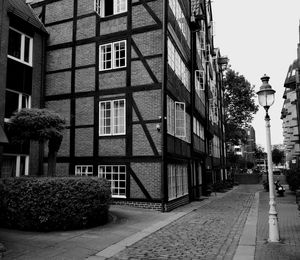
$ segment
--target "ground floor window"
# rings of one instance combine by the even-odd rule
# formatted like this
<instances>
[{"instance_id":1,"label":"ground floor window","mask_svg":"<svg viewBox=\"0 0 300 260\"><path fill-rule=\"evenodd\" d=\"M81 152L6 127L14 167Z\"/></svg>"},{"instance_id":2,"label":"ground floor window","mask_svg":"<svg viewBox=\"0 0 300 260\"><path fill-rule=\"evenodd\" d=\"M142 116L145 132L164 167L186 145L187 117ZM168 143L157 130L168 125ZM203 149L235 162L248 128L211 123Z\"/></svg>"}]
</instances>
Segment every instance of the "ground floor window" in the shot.
<instances>
[{"instance_id":1,"label":"ground floor window","mask_svg":"<svg viewBox=\"0 0 300 260\"><path fill-rule=\"evenodd\" d=\"M171 200L185 195L188 194L188 181L187 166L186 164L180 165L182 164L168 164L168 194L169 200Z\"/></svg>"},{"instance_id":2,"label":"ground floor window","mask_svg":"<svg viewBox=\"0 0 300 260\"><path fill-rule=\"evenodd\" d=\"M111 184L111 189L112 197L115 198L126 198L126 166L124 165L99 165L98 168L98 177L102 177L108 180Z\"/></svg>"},{"instance_id":3,"label":"ground floor window","mask_svg":"<svg viewBox=\"0 0 300 260\"><path fill-rule=\"evenodd\" d=\"M16 177L25 176L29 175L29 156L27 155L3 155L3 158L1 168L1 177Z\"/></svg>"},{"instance_id":4,"label":"ground floor window","mask_svg":"<svg viewBox=\"0 0 300 260\"><path fill-rule=\"evenodd\" d=\"M93 176L93 166L91 165L76 165L75 168L75 175L78 176Z\"/></svg>"}]
</instances>

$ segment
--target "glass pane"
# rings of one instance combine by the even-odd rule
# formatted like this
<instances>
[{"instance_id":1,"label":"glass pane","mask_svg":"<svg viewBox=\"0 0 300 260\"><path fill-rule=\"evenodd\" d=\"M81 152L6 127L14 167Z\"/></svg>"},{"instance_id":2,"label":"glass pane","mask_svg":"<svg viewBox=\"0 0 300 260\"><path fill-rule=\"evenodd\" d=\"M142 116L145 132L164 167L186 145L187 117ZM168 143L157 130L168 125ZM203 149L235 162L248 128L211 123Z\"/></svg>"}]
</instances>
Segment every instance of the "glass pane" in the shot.
<instances>
[{"instance_id":1,"label":"glass pane","mask_svg":"<svg viewBox=\"0 0 300 260\"><path fill-rule=\"evenodd\" d=\"M25 38L24 54L24 60L25 62L29 62L30 48L30 38L26 37Z\"/></svg>"},{"instance_id":2,"label":"glass pane","mask_svg":"<svg viewBox=\"0 0 300 260\"><path fill-rule=\"evenodd\" d=\"M8 91L6 91L5 112L5 118L10 118L12 116L13 112L17 111L19 102L19 94L14 92Z\"/></svg>"},{"instance_id":3,"label":"glass pane","mask_svg":"<svg viewBox=\"0 0 300 260\"><path fill-rule=\"evenodd\" d=\"M10 29L9 32L9 41L8 50L8 54L19 59L21 59L21 34L15 31Z\"/></svg>"}]
</instances>

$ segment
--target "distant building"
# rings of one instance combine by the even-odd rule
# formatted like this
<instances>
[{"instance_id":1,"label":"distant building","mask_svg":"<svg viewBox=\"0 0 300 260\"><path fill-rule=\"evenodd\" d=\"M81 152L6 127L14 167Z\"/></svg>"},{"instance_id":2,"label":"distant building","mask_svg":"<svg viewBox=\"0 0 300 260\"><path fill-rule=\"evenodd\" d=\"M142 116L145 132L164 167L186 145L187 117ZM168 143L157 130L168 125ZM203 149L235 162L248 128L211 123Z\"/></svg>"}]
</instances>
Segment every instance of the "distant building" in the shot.
<instances>
[{"instance_id":1,"label":"distant building","mask_svg":"<svg viewBox=\"0 0 300 260\"><path fill-rule=\"evenodd\" d=\"M285 89L283 97L284 98L284 102L281 114L281 118L283 121L283 129L284 141L286 157L286 161L289 168L294 169L300 169L300 154L299 133L300 117L299 113L300 105L300 43L298 43L297 54L297 58L289 67L287 75L284 84ZM299 32L299 38L300 36L300 31ZM300 30L300 25L298 29Z\"/></svg>"},{"instance_id":2,"label":"distant building","mask_svg":"<svg viewBox=\"0 0 300 260\"><path fill-rule=\"evenodd\" d=\"M234 154L241 156L245 161L253 163L253 166L257 165L256 164L255 154L256 142L255 131L253 127L252 126L248 126L250 127L244 129L246 133L246 143L244 144L237 145L233 146L233 150Z\"/></svg>"}]
</instances>

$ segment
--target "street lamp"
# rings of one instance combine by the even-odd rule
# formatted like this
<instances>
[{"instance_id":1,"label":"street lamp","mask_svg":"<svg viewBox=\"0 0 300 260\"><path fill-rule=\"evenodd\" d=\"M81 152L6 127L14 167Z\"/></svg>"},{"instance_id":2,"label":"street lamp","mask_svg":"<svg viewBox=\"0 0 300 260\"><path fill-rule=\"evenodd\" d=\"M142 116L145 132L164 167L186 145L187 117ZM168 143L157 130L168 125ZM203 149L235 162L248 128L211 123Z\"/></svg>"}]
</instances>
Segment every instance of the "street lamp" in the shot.
<instances>
[{"instance_id":1,"label":"street lamp","mask_svg":"<svg viewBox=\"0 0 300 260\"><path fill-rule=\"evenodd\" d=\"M266 112L265 120L266 124L266 136L267 144L268 166L269 192L269 199L270 199L269 203L270 207L269 214L269 242L279 242L279 237L278 220L275 201L274 192L273 172L272 165L271 145L270 122L270 118L268 112L270 106L273 105L275 98L275 90L272 89L271 85L267 84L270 78L265 74L261 79L263 84L262 85L257 93L258 97L259 104L265 108Z\"/></svg>"}]
</instances>

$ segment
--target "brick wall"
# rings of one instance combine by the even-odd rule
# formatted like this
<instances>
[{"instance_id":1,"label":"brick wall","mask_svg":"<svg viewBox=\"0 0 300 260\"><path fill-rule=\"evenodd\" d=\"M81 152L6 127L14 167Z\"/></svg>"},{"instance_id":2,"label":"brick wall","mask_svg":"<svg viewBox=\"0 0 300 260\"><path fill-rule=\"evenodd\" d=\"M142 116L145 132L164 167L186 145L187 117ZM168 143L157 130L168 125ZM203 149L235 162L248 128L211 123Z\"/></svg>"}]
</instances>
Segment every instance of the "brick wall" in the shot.
<instances>
[{"instance_id":1,"label":"brick wall","mask_svg":"<svg viewBox=\"0 0 300 260\"><path fill-rule=\"evenodd\" d=\"M89 38L94 37L96 34L96 16L91 16L93 17L88 17L81 19L80 18L77 22L77 31L76 38L77 40Z\"/></svg>"},{"instance_id":2,"label":"brick wall","mask_svg":"<svg viewBox=\"0 0 300 260\"><path fill-rule=\"evenodd\" d=\"M163 35L162 30L154 30L156 31L151 31L137 34L133 35L133 39L141 53L145 56L150 55L158 54L162 54Z\"/></svg>"},{"instance_id":3,"label":"brick wall","mask_svg":"<svg viewBox=\"0 0 300 260\"><path fill-rule=\"evenodd\" d=\"M106 139L103 138L99 139L99 156L125 156L125 138L121 137L120 138Z\"/></svg>"},{"instance_id":4,"label":"brick wall","mask_svg":"<svg viewBox=\"0 0 300 260\"><path fill-rule=\"evenodd\" d=\"M148 192L153 199L160 199L161 197L161 165L162 164L158 163L142 162L144 163L131 163L131 167L132 169ZM141 199L145 198L145 196L133 178L131 176L130 181L130 198L135 199Z\"/></svg>"},{"instance_id":5,"label":"brick wall","mask_svg":"<svg viewBox=\"0 0 300 260\"><path fill-rule=\"evenodd\" d=\"M142 6L144 5L138 5L133 7L133 15L132 20L133 28L141 27L144 26L149 25L156 24L155 20L151 17L147 10ZM154 2L149 2L147 3L148 5L154 12L159 19L162 20L163 14L163 2L165 1L152 1Z\"/></svg>"},{"instance_id":6,"label":"brick wall","mask_svg":"<svg viewBox=\"0 0 300 260\"><path fill-rule=\"evenodd\" d=\"M82 125L93 124L94 122L94 102L93 97L88 97L86 98L80 98L76 99L76 108L75 119L76 125Z\"/></svg>"},{"instance_id":7,"label":"brick wall","mask_svg":"<svg viewBox=\"0 0 300 260\"><path fill-rule=\"evenodd\" d=\"M90 91L94 91L95 89L95 68L87 68L85 69L80 69L76 70L75 75L75 92Z\"/></svg>"},{"instance_id":8,"label":"brick wall","mask_svg":"<svg viewBox=\"0 0 300 260\"><path fill-rule=\"evenodd\" d=\"M157 202L157 203L152 202L148 202L132 201L129 200L129 201L113 199L112 203L115 205L122 205L131 206L137 208L151 209L154 210L158 211L162 211L162 203Z\"/></svg>"},{"instance_id":9,"label":"brick wall","mask_svg":"<svg viewBox=\"0 0 300 260\"><path fill-rule=\"evenodd\" d=\"M47 53L47 61L46 70L49 71L64 69L72 67L71 66L71 55L72 51L71 48L63 48L65 49L61 49L49 51Z\"/></svg>"},{"instance_id":10,"label":"brick wall","mask_svg":"<svg viewBox=\"0 0 300 260\"><path fill-rule=\"evenodd\" d=\"M64 43L69 42L73 41L72 40L73 22L67 22L65 23L64 23L46 27L49 34L48 43L49 46L52 45Z\"/></svg>"},{"instance_id":11,"label":"brick wall","mask_svg":"<svg viewBox=\"0 0 300 260\"><path fill-rule=\"evenodd\" d=\"M64 177L69 176L69 164L67 163L56 163L56 176L60 177ZM44 171L44 175L47 175L48 167L48 163L44 163L43 166Z\"/></svg>"},{"instance_id":12,"label":"brick wall","mask_svg":"<svg viewBox=\"0 0 300 260\"><path fill-rule=\"evenodd\" d=\"M112 72L107 72L99 74L99 89L111 89L115 88L126 87L126 71L124 70L120 71Z\"/></svg>"},{"instance_id":13,"label":"brick wall","mask_svg":"<svg viewBox=\"0 0 300 260\"><path fill-rule=\"evenodd\" d=\"M71 72L69 71L65 71L67 72L60 72L46 75L45 92L46 95L57 95L61 94L70 93L71 91Z\"/></svg>"},{"instance_id":14,"label":"brick wall","mask_svg":"<svg viewBox=\"0 0 300 260\"><path fill-rule=\"evenodd\" d=\"M141 125L140 124L136 124L134 125L133 126L133 155L137 156L142 155L154 155L154 153L152 149L144 131ZM150 124L146 124L146 125L151 136L154 142L156 148L159 154L161 154L161 133L157 131L156 124L157 123L148 123Z\"/></svg>"},{"instance_id":15,"label":"brick wall","mask_svg":"<svg viewBox=\"0 0 300 260\"><path fill-rule=\"evenodd\" d=\"M45 103L45 107L48 109L53 111L61 115L66 121L66 126L69 126L70 124L70 100L59 100L55 101L49 101Z\"/></svg>"},{"instance_id":16,"label":"brick wall","mask_svg":"<svg viewBox=\"0 0 300 260\"><path fill-rule=\"evenodd\" d=\"M107 21L102 21L100 24L100 35L106 35L111 33L115 33L115 32L127 30L127 17L121 17L119 18Z\"/></svg>"},{"instance_id":17,"label":"brick wall","mask_svg":"<svg viewBox=\"0 0 300 260\"><path fill-rule=\"evenodd\" d=\"M94 12L94 1L88 0L78 0L78 5L77 14L78 16Z\"/></svg>"},{"instance_id":18,"label":"brick wall","mask_svg":"<svg viewBox=\"0 0 300 260\"><path fill-rule=\"evenodd\" d=\"M161 115L161 90L151 90L149 91L145 91L137 92L133 93L133 98L137 106L139 111L141 114L144 120L149 120L158 119ZM133 121L137 121L138 119L135 113L133 113Z\"/></svg>"},{"instance_id":19,"label":"brick wall","mask_svg":"<svg viewBox=\"0 0 300 260\"><path fill-rule=\"evenodd\" d=\"M62 0L64 1L54 2L47 5L46 6L46 11L45 24L50 23L66 19L74 17L73 16L73 0Z\"/></svg>"},{"instance_id":20,"label":"brick wall","mask_svg":"<svg viewBox=\"0 0 300 260\"><path fill-rule=\"evenodd\" d=\"M156 22L151 16L147 10L145 9L143 5L136 5L138 6L133 6L132 13L133 13L132 17L132 21L133 27L134 28L142 27L143 26L156 24Z\"/></svg>"},{"instance_id":21,"label":"brick wall","mask_svg":"<svg viewBox=\"0 0 300 260\"><path fill-rule=\"evenodd\" d=\"M94 129L92 128L84 128L82 129L76 129L75 132L75 156L92 156L93 154L93 133Z\"/></svg>"},{"instance_id":22,"label":"brick wall","mask_svg":"<svg viewBox=\"0 0 300 260\"><path fill-rule=\"evenodd\" d=\"M92 44L88 44L76 46L76 66L83 66L93 64L95 64L96 59L95 52L95 43L90 43Z\"/></svg>"}]
</instances>

